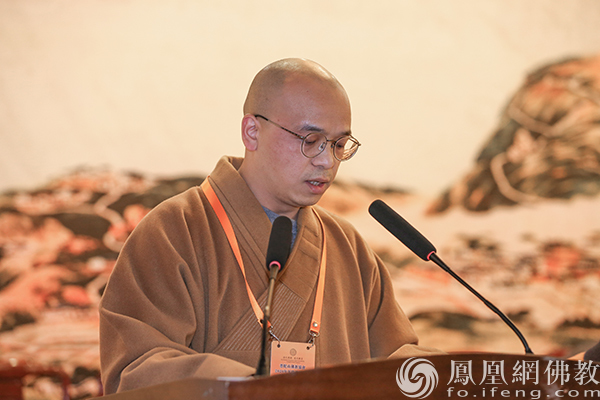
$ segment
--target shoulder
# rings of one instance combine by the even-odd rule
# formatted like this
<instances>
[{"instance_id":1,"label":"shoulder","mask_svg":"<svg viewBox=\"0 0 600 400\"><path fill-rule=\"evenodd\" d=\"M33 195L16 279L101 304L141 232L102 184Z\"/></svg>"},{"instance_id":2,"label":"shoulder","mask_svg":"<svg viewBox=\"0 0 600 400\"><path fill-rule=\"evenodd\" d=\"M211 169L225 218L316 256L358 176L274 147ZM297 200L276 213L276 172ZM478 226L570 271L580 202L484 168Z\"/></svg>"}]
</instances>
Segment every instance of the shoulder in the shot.
<instances>
[{"instance_id":1,"label":"shoulder","mask_svg":"<svg viewBox=\"0 0 600 400\"><path fill-rule=\"evenodd\" d=\"M194 187L167 199L155 206L140 222L135 228L130 236L137 237L142 236L146 238L150 237L171 236L195 231L194 227L204 226L207 220L205 202L206 198L203 196L201 187Z\"/></svg>"},{"instance_id":2,"label":"shoulder","mask_svg":"<svg viewBox=\"0 0 600 400\"><path fill-rule=\"evenodd\" d=\"M188 189L165 200L156 206L154 210L158 212L172 212L175 210L185 210L196 207L202 203L202 190L200 186L195 186Z\"/></svg>"},{"instance_id":3,"label":"shoulder","mask_svg":"<svg viewBox=\"0 0 600 400\"><path fill-rule=\"evenodd\" d=\"M167 199L160 203L149 212L142 222L155 222L163 220L166 217L177 219L187 219L191 213L195 216L199 213L204 213L204 204L202 190L198 185Z\"/></svg>"},{"instance_id":4,"label":"shoulder","mask_svg":"<svg viewBox=\"0 0 600 400\"><path fill-rule=\"evenodd\" d=\"M208 218L204 204L205 200L200 187L193 187L162 202L152 209L133 230L126 240L120 254L127 254L132 257L142 257L147 259L147 255L152 255L157 259L174 258L178 254L185 255L186 259L193 259L196 249L201 248L200 244L207 235Z\"/></svg>"}]
</instances>

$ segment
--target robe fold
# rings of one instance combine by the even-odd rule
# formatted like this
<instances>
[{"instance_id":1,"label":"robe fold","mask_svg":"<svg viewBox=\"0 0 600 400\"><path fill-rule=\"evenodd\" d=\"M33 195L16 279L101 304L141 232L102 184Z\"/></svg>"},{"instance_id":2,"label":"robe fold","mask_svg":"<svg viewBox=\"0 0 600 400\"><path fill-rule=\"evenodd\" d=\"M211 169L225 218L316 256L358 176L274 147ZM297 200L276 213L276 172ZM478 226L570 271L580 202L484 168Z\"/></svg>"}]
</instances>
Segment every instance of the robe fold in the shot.
<instances>
[{"instance_id":1,"label":"robe fold","mask_svg":"<svg viewBox=\"0 0 600 400\"><path fill-rule=\"evenodd\" d=\"M259 360L262 329L250 305L244 279L219 220L200 187L195 187L161 203L144 218L126 241L107 285L100 307L100 344L102 380L106 394L192 377L248 376L254 373ZM323 366L397 355L404 356L421 354L413 328L395 300L389 273L383 263L348 222L317 206L302 208L298 215L298 233L288 261L277 279L271 318L274 334L283 341L308 342L318 276L323 234L327 235L327 264L320 336L316 339L316 366ZM223 157L208 178L231 221L240 248L249 286L262 308L265 302L269 276L265 261L271 226L269 218L239 173L241 158ZM325 229L323 233L312 208L321 216Z\"/></svg>"}]
</instances>

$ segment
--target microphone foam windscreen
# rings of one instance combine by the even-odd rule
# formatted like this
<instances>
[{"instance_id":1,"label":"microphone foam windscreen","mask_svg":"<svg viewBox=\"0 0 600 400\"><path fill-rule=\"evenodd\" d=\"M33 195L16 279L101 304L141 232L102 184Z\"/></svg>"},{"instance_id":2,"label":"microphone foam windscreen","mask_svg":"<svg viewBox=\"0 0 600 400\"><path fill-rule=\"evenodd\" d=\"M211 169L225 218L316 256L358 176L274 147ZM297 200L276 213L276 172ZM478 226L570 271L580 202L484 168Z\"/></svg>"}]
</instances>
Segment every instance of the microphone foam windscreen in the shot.
<instances>
[{"instance_id":1,"label":"microphone foam windscreen","mask_svg":"<svg viewBox=\"0 0 600 400\"><path fill-rule=\"evenodd\" d=\"M279 263L282 269L285 264L289 256L292 239L292 223L290 219L284 216L280 216L275 219L272 228L267 251L266 264L268 266L275 261Z\"/></svg>"},{"instance_id":2,"label":"microphone foam windscreen","mask_svg":"<svg viewBox=\"0 0 600 400\"><path fill-rule=\"evenodd\" d=\"M432 253L436 252L436 248L424 236L402 217L381 200L376 200L369 206L369 212L374 218L407 247L423 260L429 261L429 257Z\"/></svg>"}]
</instances>

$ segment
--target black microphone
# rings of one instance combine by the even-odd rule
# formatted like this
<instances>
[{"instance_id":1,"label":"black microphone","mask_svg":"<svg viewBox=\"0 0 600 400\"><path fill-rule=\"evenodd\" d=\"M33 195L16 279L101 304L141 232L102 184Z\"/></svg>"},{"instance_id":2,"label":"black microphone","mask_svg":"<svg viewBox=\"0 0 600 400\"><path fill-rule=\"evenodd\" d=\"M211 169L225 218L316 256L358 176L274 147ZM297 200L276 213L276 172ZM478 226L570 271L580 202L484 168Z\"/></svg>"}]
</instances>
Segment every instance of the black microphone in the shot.
<instances>
[{"instance_id":1,"label":"black microphone","mask_svg":"<svg viewBox=\"0 0 600 400\"><path fill-rule=\"evenodd\" d=\"M426 261L432 261L443 269L470 291L503 320L515 333L523 344L526 353L533 354L527 342L522 334L507 316L480 294L446 265L436 254L436 248L415 228L385 203L380 200L375 200L369 207L369 213L382 225L391 233L419 257Z\"/></svg>"},{"instance_id":2,"label":"black microphone","mask_svg":"<svg viewBox=\"0 0 600 400\"><path fill-rule=\"evenodd\" d=\"M277 266L277 270L282 269L289 256L292 237L292 222L288 217L280 216L274 220L267 250L266 261L267 268L271 271L273 267Z\"/></svg>"},{"instance_id":3,"label":"black microphone","mask_svg":"<svg viewBox=\"0 0 600 400\"><path fill-rule=\"evenodd\" d=\"M292 223L290 219L284 216L279 216L274 220L271 232L267 251L266 264L270 272L268 292L266 302L263 313L262 325L263 329L262 334L262 340L261 355L255 376L263 376L268 374L266 359L266 354L268 339L268 334L270 319L273 296L275 281L278 273L284 266L289 256L292 239Z\"/></svg>"}]
</instances>

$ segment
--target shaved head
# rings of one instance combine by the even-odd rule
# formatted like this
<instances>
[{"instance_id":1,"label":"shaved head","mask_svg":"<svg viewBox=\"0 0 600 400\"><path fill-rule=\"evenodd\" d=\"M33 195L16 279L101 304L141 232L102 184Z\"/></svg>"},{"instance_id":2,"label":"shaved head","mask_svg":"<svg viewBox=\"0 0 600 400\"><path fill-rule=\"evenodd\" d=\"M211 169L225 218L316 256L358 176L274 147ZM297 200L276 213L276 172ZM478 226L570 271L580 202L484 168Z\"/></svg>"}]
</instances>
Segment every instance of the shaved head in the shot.
<instances>
[{"instance_id":1,"label":"shaved head","mask_svg":"<svg viewBox=\"0 0 600 400\"><path fill-rule=\"evenodd\" d=\"M301 78L307 78L336 89L343 93L343 95L347 97L345 90L334 75L317 63L309 60L297 58L289 58L273 62L261 70L256 76L250 86L243 110L244 114L264 114L268 115L283 93L287 84Z\"/></svg>"},{"instance_id":2,"label":"shaved head","mask_svg":"<svg viewBox=\"0 0 600 400\"><path fill-rule=\"evenodd\" d=\"M333 75L315 62L303 59L292 58L280 60L268 65L257 74L250 87L244 106L244 116L242 120L242 140L245 146L245 157L238 171L262 206L280 215L296 218L299 208L315 204L331 184L336 176L340 161L334 157L333 143L339 138L351 135L351 112L349 99L343 87ZM318 133L326 137L330 146L315 157L309 158L302 153L303 138L311 133Z\"/></svg>"}]
</instances>

